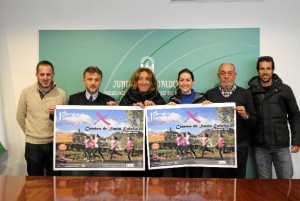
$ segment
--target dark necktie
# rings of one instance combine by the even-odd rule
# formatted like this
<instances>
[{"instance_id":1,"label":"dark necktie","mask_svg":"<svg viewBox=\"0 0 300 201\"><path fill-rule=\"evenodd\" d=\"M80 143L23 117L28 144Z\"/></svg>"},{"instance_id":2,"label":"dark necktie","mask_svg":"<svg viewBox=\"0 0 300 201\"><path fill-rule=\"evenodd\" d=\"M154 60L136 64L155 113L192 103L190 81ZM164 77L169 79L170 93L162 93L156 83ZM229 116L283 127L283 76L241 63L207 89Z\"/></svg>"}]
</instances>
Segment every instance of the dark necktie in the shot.
<instances>
[{"instance_id":1,"label":"dark necktie","mask_svg":"<svg viewBox=\"0 0 300 201\"><path fill-rule=\"evenodd\" d=\"M90 96L89 101L93 102L93 96Z\"/></svg>"}]
</instances>

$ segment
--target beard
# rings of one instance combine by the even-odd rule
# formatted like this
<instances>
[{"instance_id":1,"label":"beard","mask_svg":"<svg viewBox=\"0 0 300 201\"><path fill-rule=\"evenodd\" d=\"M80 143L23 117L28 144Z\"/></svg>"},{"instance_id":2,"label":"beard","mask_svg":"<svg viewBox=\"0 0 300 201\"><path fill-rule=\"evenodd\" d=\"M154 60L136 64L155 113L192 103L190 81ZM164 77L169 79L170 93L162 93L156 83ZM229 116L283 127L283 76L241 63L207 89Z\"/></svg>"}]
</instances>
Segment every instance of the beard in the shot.
<instances>
[{"instance_id":1,"label":"beard","mask_svg":"<svg viewBox=\"0 0 300 201\"><path fill-rule=\"evenodd\" d=\"M261 83L270 83L272 79L272 77L268 76L270 77L263 78L265 77L261 77L260 80Z\"/></svg>"},{"instance_id":2,"label":"beard","mask_svg":"<svg viewBox=\"0 0 300 201\"><path fill-rule=\"evenodd\" d=\"M88 92L94 94L92 93L96 93L98 90L99 89L95 86L91 86L89 87L88 88Z\"/></svg>"},{"instance_id":3,"label":"beard","mask_svg":"<svg viewBox=\"0 0 300 201\"><path fill-rule=\"evenodd\" d=\"M53 81L38 81L38 85L42 88L44 89L48 89L53 85Z\"/></svg>"}]
</instances>

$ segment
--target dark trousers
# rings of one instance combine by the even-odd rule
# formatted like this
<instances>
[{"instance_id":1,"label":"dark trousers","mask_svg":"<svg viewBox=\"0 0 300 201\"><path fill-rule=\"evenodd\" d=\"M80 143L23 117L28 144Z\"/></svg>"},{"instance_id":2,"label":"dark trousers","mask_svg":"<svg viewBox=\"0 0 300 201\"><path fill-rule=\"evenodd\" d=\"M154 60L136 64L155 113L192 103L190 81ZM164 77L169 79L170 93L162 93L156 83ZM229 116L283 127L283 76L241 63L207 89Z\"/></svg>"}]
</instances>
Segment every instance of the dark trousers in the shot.
<instances>
[{"instance_id":1,"label":"dark trousers","mask_svg":"<svg viewBox=\"0 0 300 201\"><path fill-rule=\"evenodd\" d=\"M129 160L130 161L131 161L131 157L135 156L133 155L134 153L134 149L130 150L127 150L127 156Z\"/></svg>"},{"instance_id":2,"label":"dark trousers","mask_svg":"<svg viewBox=\"0 0 300 201\"><path fill-rule=\"evenodd\" d=\"M178 168L174 168L170 169L172 170L172 176L176 178L188 178L186 177L193 178L202 178L203 176L203 167L182 167Z\"/></svg>"},{"instance_id":3,"label":"dark trousers","mask_svg":"<svg viewBox=\"0 0 300 201\"><path fill-rule=\"evenodd\" d=\"M186 172L187 168L185 167L181 167L179 168L174 168L170 169L172 170L172 176L176 178L185 178L186 176Z\"/></svg>"},{"instance_id":4,"label":"dark trousers","mask_svg":"<svg viewBox=\"0 0 300 201\"><path fill-rule=\"evenodd\" d=\"M202 167L190 167L188 168L189 174L189 178L202 178L203 176L203 172L204 168Z\"/></svg>"},{"instance_id":5,"label":"dark trousers","mask_svg":"<svg viewBox=\"0 0 300 201\"><path fill-rule=\"evenodd\" d=\"M53 143L43 144L36 144L26 143L25 148L25 157L27 164L27 171L29 176L45 176L43 175L49 176L53 176L58 175L61 173L58 171L54 171L53 168Z\"/></svg>"}]
</instances>

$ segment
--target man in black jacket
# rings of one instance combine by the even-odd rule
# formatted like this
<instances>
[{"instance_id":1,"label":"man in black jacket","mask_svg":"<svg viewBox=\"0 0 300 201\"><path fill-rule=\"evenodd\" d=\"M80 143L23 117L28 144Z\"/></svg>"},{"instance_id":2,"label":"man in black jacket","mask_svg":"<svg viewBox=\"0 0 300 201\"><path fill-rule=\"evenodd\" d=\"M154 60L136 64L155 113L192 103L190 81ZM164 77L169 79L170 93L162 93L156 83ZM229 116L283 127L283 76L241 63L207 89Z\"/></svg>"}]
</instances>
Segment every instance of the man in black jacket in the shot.
<instances>
[{"instance_id":1,"label":"man in black jacket","mask_svg":"<svg viewBox=\"0 0 300 201\"><path fill-rule=\"evenodd\" d=\"M257 67L258 76L252 78L249 82L250 90L252 93L258 118L258 123L256 131L253 135L253 141L255 148L255 159L259 178L272 178L272 161L276 172L277 178L292 178L293 174L293 168L290 151L290 140L292 145L291 150L292 153L299 152L300 140L300 112L294 95L292 90L288 85L284 84L280 78L274 72L275 65L272 57L268 56L265 56L258 58ZM289 132L288 124L289 122L291 133L291 141Z\"/></svg>"},{"instance_id":2,"label":"man in black jacket","mask_svg":"<svg viewBox=\"0 0 300 201\"><path fill-rule=\"evenodd\" d=\"M220 65L218 72L219 83L218 87L211 89L206 92L206 99L214 103L218 103L235 102L237 107L235 109L237 113L236 125L237 127L236 133L237 143L237 168L212 168L213 177L218 177L225 178L229 177L234 178L246 178L246 167L248 155L248 149L249 139L251 132L251 128L255 127L256 123L256 115L253 103L253 99L251 93L247 90L236 85L235 80L237 76L237 73L234 65L230 63L224 63Z\"/></svg>"}]
</instances>

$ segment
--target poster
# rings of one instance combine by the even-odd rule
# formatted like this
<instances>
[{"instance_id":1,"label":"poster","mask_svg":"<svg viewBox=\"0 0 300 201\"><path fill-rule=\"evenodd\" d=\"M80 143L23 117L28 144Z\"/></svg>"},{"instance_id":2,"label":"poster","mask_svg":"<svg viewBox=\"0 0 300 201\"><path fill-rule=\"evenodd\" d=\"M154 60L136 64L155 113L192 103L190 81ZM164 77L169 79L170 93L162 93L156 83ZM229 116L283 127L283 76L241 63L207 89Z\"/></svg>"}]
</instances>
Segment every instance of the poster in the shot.
<instances>
[{"instance_id":1,"label":"poster","mask_svg":"<svg viewBox=\"0 0 300 201\"><path fill-rule=\"evenodd\" d=\"M145 154L144 131L144 111L139 107L115 106L75 106L65 105L56 107L54 121L54 170L107 170L111 171L128 170L145 170L144 158Z\"/></svg>"},{"instance_id":2,"label":"poster","mask_svg":"<svg viewBox=\"0 0 300 201\"><path fill-rule=\"evenodd\" d=\"M236 155L236 114L234 108L236 103L216 103L207 105L197 104L184 104L172 106L170 105L148 107L146 111L146 130L148 157L148 163L149 169L157 169L181 167L230 167L237 168Z\"/></svg>"}]
</instances>

